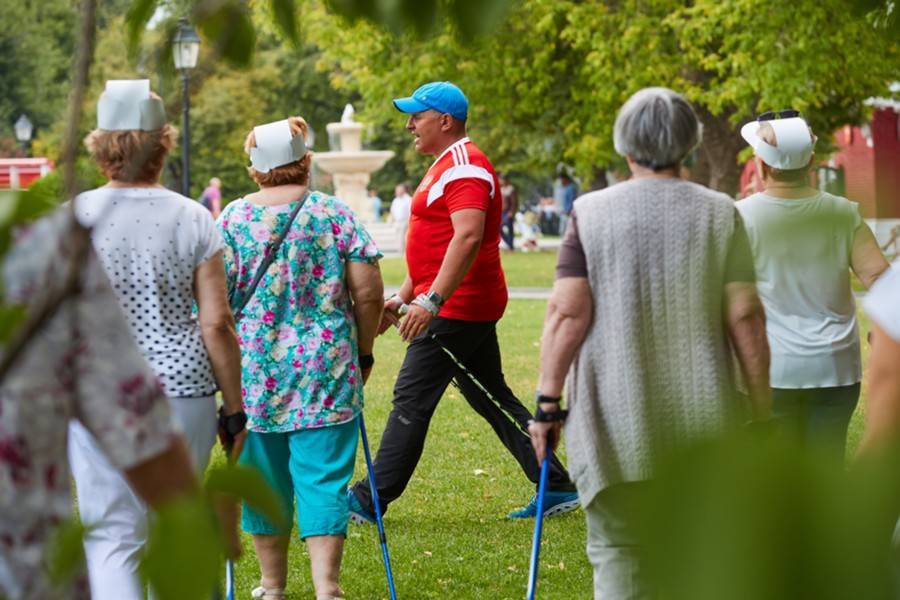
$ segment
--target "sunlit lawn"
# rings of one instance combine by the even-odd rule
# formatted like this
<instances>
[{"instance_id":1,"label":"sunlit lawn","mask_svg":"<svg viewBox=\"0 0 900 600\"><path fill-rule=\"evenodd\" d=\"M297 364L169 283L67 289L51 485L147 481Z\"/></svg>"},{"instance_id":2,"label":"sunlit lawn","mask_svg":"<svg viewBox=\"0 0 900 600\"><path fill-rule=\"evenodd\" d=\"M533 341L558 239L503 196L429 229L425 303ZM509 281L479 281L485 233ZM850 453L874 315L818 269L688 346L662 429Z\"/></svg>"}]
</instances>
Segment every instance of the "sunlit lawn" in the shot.
<instances>
[{"instance_id":1,"label":"sunlit lawn","mask_svg":"<svg viewBox=\"0 0 900 600\"><path fill-rule=\"evenodd\" d=\"M533 522L508 522L503 515L527 501L533 490L488 427L451 387L435 415L421 463L405 495L392 505L385 521L399 598L519 599L524 597ZM539 588L541 598L564 599L590 598L591 572L584 553L585 530L581 511L546 522ZM546 302L513 300L499 327L506 376L512 388L529 405L536 382L540 333ZM349 598L371 599L388 598L375 528L350 527L343 568L343 583ZM367 388L366 418L373 448L377 448L390 403L390 393L405 349L391 332L377 341L375 370ZM289 598L313 598L305 548L295 539L291 548ZM238 564L238 598L246 598L260 576L249 538L245 542L246 557ZM861 419L857 413L851 426L850 445L855 448L861 432ZM356 477L366 472L360 448ZM868 321L862 317L862 335L868 332ZM476 476L476 469L487 472Z\"/></svg>"}]
</instances>

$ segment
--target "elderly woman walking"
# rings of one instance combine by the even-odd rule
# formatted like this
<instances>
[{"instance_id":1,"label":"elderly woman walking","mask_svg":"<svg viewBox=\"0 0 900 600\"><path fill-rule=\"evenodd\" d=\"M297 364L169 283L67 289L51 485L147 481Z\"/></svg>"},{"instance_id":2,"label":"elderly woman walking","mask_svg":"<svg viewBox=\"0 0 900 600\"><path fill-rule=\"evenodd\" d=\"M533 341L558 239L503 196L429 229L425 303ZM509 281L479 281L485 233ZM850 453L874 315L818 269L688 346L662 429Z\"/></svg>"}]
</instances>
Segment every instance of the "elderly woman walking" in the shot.
<instances>
[{"instance_id":1,"label":"elderly woman walking","mask_svg":"<svg viewBox=\"0 0 900 600\"><path fill-rule=\"evenodd\" d=\"M240 462L260 470L290 513L296 497L299 534L308 546L317 599L342 598L338 578L348 520L347 485L353 474L358 436L358 417L363 405L363 386L373 366L372 348L383 305L383 286L377 260L380 256L371 238L352 211L338 199L309 189L311 155L304 144L309 128L303 118L295 117L257 127L248 135L245 146L252 162L248 172L261 189L229 204L217 222L227 242L226 261L232 306L246 305L238 329L243 355L244 404L249 418L249 432ZM284 598L290 529L280 530L251 508L244 506L242 528L252 534L262 573L261 585L253 591L253 598ZM269 246L282 232L286 234L248 302L248 294Z\"/></svg>"},{"instance_id":2,"label":"elderly woman walking","mask_svg":"<svg viewBox=\"0 0 900 600\"><path fill-rule=\"evenodd\" d=\"M654 473L655 462L698 436L721 431L747 417L764 418L769 411L768 360L763 308L756 294L750 246L731 198L679 178L682 161L699 143L700 127L691 105L680 95L665 88L647 88L633 95L620 110L614 127L615 147L628 163L633 179L577 199L560 255L543 334L538 409L530 429L539 458L558 441L564 380L569 414L566 424L568 460L588 522L588 556L593 566L595 597L609 600L653 597L653 590L641 561L641 541L633 512ZM749 407L736 392L731 355L734 350L749 390Z\"/></svg>"},{"instance_id":3,"label":"elderly woman walking","mask_svg":"<svg viewBox=\"0 0 900 600\"><path fill-rule=\"evenodd\" d=\"M198 474L205 470L217 431L215 391L222 390L224 419L234 435L244 430L240 391L240 352L226 295L222 240L209 213L194 201L162 187L158 181L168 152L173 148L177 133L166 121L162 100L150 92L149 80L109 81L98 103L98 128L89 134L84 143L108 182L105 186L80 194L75 205L79 222L92 228L93 245L142 353L162 383L178 427L183 431ZM75 420L70 428L69 453L77 491L80 517L88 527L84 544L93 599L133 600L146 597L137 568L147 534L146 508L91 433ZM147 400L136 385L121 383L119 392L140 411Z\"/></svg>"},{"instance_id":4,"label":"elderly woman walking","mask_svg":"<svg viewBox=\"0 0 900 600\"><path fill-rule=\"evenodd\" d=\"M773 388L773 410L802 440L824 452L834 462L840 464L844 457L846 437L850 419L858 401L862 374L859 333L850 278L850 269L868 289L889 266L873 234L860 215L857 203L810 187L809 170L813 164L815 136L797 111L768 112L742 127L742 136L753 147L765 190L736 203L745 223L754 255L758 288L767 313L767 334L772 353L770 380Z\"/></svg>"}]
</instances>

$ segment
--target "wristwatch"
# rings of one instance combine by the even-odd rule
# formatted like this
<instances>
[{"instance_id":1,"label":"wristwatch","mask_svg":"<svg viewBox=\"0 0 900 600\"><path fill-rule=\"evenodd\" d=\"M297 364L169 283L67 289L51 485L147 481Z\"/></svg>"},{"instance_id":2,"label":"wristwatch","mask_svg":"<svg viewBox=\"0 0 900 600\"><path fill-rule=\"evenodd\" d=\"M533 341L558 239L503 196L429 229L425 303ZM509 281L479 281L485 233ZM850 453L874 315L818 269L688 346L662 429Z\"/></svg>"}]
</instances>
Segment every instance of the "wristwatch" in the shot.
<instances>
[{"instance_id":1,"label":"wristwatch","mask_svg":"<svg viewBox=\"0 0 900 600\"><path fill-rule=\"evenodd\" d=\"M359 358L360 369L365 370L371 368L374 364L375 360L373 355L371 354L364 355L360 353Z\"/></svg>"},{"instance_id":2,"label":"wristwatch","mask_svg":"<svg viewBox=\"0 0 900 600\"><path fill-rule=\"evenodd\" d=\"M432 289L426 294L427 298L439 308L443 305L445 301L443 297L439 293Z\"/></svg>"}]
</instances>

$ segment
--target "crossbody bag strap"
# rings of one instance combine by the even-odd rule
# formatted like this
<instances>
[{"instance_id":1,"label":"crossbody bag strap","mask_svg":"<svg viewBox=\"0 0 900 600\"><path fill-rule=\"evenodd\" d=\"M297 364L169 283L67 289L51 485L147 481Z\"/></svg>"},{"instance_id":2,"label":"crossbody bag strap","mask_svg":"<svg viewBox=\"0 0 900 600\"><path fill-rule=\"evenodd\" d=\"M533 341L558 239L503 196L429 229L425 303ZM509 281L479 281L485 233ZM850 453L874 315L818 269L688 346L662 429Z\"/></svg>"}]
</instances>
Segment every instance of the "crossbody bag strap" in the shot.
<instances>
[{"instance_id":1,"label":"crossbody bag strap","mask_svg":"<svg viewBox=\"0 0 900 600\"><path fill-rule=\"evenodd\" d=\"M244 294L239 305L234 314L234 318L236 323L240 321L244 315L244 310L252 297L262 278L274 260L280 247L284 240L300 210L311 193L307 190L291 213L288 222L277 238L267 246L263 260L259 267L251 284Z\"/></svg>"}]
</instances>

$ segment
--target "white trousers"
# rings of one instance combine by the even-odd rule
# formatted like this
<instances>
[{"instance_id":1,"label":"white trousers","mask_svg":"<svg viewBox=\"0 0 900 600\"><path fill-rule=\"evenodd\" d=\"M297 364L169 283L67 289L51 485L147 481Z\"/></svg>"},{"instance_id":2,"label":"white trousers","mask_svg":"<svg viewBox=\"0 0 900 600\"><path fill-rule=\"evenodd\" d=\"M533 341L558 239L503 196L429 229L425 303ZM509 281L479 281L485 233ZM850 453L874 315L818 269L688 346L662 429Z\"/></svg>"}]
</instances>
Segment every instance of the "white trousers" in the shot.
<instances>
[{"instance_id":1,"label":"white trousers","mask_svg":"<svg viewBox=\"0 0 900 600\"><path fill-rule=\"evenodd\" d=\"M93 600L143 600L146 596L138 574L138 566L148 534L147 507L130 488L122 473L111 464L92 434L78 422L71 421L68 446L70 463L77 490L79 512L82 523L87 527L84 542L87 566ZM175 428L182 432L188 445L195 469L201 474L205 471L217 433L215 396L169 399Z\"/></svg>"},{"instance_id":2,"label":"white trousers","mask_svg":"<svg viewBox=\"0 0 900 600\"><path fill-rule=\"evenodd\" d=\"M611 486L598 493L585 511L587 522L587 554L593 570L595 600L648 600L658 597L647 572L646 562L643 557L642 541L638 531L638 521L634 509L647 493L645 482L630 482Z\"/></svg>"}]
</instances>

